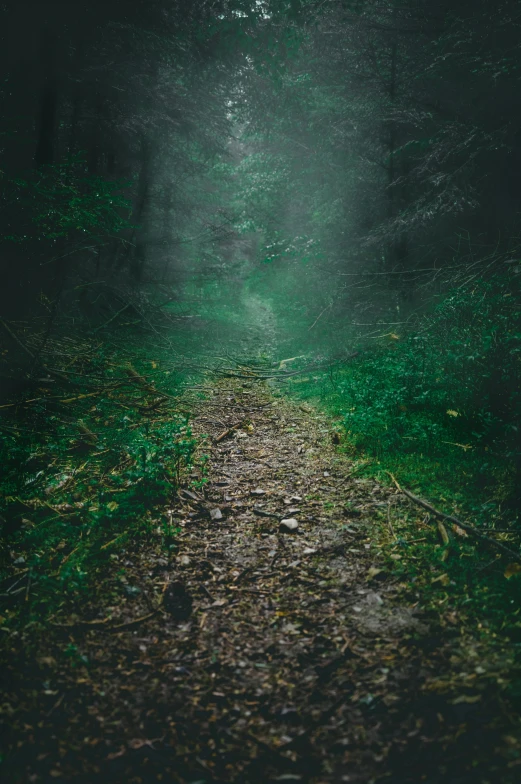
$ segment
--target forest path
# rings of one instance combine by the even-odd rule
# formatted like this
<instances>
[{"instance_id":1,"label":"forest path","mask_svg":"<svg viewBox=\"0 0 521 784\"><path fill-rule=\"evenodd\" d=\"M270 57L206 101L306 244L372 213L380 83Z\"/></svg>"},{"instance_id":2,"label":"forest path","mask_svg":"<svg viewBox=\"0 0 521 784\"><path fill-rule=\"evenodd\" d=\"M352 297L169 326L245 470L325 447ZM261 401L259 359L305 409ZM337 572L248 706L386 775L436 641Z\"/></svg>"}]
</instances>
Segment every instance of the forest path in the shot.
<instances>
[{"instance_id":1,"label":"forest path","mask_svg":"<svg viewBox=\"0 0 521 784\"><path fill-rule=\"evenodd\" d=\"M182 784L296 782L373 782L381 778L394 784L479 781L480 764L493 765L491 750L498 737L490 729L474 671L476 660L466 662L449 635L442 636L420 615L416 600L382 563L382 527L387 532L389 503L407 503L392 490L356 476L352 463L333 446L331 422L309 408L273 396L266 385L232 379L216 383L213 396L200 403L193 423L207 456L208 484L181 490L170 516L179 531L171 557L157 544L116 557L127 598L93 601L90 618L111 616L111 629L75 625L50 630L35 655L40 670L32 680L20 669L30 709L19 724L20 740L5 781L49 782L54 780L135 784L170 780ZM284 532L286 517L298 522L295 532ZM161 596L161 611L151 612Z\"/></svg>"}]
</instances>

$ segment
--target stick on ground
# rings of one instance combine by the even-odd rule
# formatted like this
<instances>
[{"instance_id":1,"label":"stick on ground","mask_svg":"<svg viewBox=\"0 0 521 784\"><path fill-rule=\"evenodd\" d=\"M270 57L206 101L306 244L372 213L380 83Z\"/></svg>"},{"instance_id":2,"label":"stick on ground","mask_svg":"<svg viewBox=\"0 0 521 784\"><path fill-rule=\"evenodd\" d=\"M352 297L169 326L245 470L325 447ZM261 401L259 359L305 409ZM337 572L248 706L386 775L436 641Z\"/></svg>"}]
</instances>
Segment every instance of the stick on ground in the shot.
<instances>
[{"instance_id":1,"label":"stick on ground","mask_svg":"<svg viewBox=\"0 0 521 784\"><path fill-rule=\"evenodd\" d=\"M516 562L521 563L521 555L505 545L483 534L475 527L463 522L454 516L448 515L438 510L426 501L416 496L406 489L402 488L394 476L391 472L387 472L400 492L407 496L412 501L427 510L440 519L446 520L458 526L479 540L493 547Z\"/></svg>"}]
</instances>

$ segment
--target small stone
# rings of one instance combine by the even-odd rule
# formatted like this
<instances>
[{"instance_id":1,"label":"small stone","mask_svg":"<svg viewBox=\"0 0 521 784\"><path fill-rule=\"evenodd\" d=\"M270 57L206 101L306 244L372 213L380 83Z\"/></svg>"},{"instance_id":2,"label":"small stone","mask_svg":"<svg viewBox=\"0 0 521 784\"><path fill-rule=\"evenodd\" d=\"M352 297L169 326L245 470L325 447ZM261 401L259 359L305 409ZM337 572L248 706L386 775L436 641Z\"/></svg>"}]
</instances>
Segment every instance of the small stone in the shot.
<instances>
[{"instance_id":1,"label":"small stone","mask_svg":"<svg viewBox=\"0 0 521 784\"><path fill-rule=\"evenodd\" d=\"M125 585L123 589L125 593L129 596L135 596L141 593L141 589L137 586L131 585Z\"/></svg>"},{"instance_id":2,"label":"small stone","mask_svg":"<svg viewBox=\"0 0 521 784\"><path fill-rule=\"evenodd\" d=\"M214 509L210 510L210 516L213 521L221 520L223 516L221 511L218 507Z\"/></svg>"},{"instance_id":3,"label":"small stone","mask_svg":"<svg viewBox=\"0 0 521 784\"><path fill-rule=\"evenodd\" d=\"M314 548L308 547L304 549L303 554L306 555L310 555L316 553L316 549Z\"/></svg>"},{"instance_id":4,"label":"small stone","mask_svg":"<svg viewBox=\"0 0 521 784\"><path fill-rule=\"evenodd\" d=\"M179 559L179 564L182 566L189 566L191 562L189 557L186 555L182 555Z\"/></svg>"},{"instance_id":5,"label":"small stone","mask_svg":"<svg viewBox=\"0 0 521 784\"><path fill-rule=\"evenodd\" d=\"M330 475L331 474L327 471L324 471L323 474L324 477L329 477Z\"/></svg>"},{"instance_id":6,"label":"small stone","mask_svg":"<svg viewBox=\"0 0 521 784\"><path fill-rule=\"evenodd\" d=\"M257 488L253 490L252 489L251 494L254 495L260 496L266 494L266 491L260 488Z\"/></svg>"},{"instance_id":7,"label":"small stone","mask_svg":"<svg viewBox=\"0 0 521 784\"><path fill-rule=\"evenodd\" d=\"M383 600L379 594L374 592L370 592L367 596L366 600L369 604L379 606L383 605Z\"/></svg>"},{"instance_id":8,"label":"small stone","mask_svg":"<svg viewBox=\"0 0 521 784\"><path fill-rule=\"evenodd\" d=\"M292 517L287 519L283 519L280 523L279 527L279 531L283 533L292 533L296 532L299 526L298 521Z\"/></svg>"},{"instance_id":9,"label":"small stone","mask_svg":"<svg viewBox=\"0 0 521 784\"><path fill-rule=\"evenodd\" d=\"M288 509L288 514L293 515L293 514L297 514L301 511L300 508L295 507L291 507L293 508Z\"/></svg>"},{"instance_id":10,"label":"small stone","mask_svg":"<svg viewBox=\"0 0 521 784\"><path fill-rule=\"evenodd\" d=\"M298 502L302 501L302 497L297 495L295 495L290 498L290 501L294 502Z\"/></svg>"}]
</instances>

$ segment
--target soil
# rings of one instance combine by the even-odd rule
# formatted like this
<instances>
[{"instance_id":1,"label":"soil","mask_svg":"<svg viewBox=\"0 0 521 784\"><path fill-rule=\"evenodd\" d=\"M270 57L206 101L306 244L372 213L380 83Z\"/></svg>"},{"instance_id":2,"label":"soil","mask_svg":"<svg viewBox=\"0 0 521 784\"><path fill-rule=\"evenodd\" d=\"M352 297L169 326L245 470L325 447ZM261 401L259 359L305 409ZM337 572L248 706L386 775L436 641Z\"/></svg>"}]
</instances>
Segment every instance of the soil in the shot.
<instances>
[{"instance_id":1,"label":"soil","mask_svg":"<svg viewBox=\"0 0 521 784\"><path fill-rule=\"evenodd\" d=\"M233 381L217 383L212 399L200 403L193 423L207 457L205 477L200 471L189 478L168 513L172 528L179 529L169 550L159 527L157 537L113 557L114 572L104 582L104 595L88 598L75 614L54 619L44 633L27 631L11 636L2 707L6 756L1 769L6 783L59 781L140 784L151 782L264 784L268 782L426 784L515 781L521 771L517 754L509 754L509 728L513 725L502 696L501 651L493 656L448 613L444 621L423 609L421 599L395 575L381 548L388 504L410 503L395 491L358 477L351 460L338 449L330 421L308 408L274 397L268 386Z\"/></svg>"}]
</instances>

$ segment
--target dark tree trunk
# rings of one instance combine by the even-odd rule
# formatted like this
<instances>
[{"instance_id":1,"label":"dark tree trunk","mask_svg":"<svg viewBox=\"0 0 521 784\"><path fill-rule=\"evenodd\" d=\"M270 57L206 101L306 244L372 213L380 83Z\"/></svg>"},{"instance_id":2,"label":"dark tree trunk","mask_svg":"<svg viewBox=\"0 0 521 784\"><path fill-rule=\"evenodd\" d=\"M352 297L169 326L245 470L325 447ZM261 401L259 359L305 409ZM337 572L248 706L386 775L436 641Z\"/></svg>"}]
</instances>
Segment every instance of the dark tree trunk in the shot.
<instances>
[{"instance_id":1,"label":"dark tree trunk","mask_svg":"<svg viewBox=\"0 0 521 784\"><path fill-rule=\"evenodd\" d=\"M169 270L171 258L170 254L172 246L172 217L173 195L173 186L170 182L166 187L162 208L163 212L162 229L162 241L165 248L162 275L162 283L166 282Z\"/></svg>"},{"instance_id":2,"label":"dark tree trunk","mask_svg":"<svg viewBox=\"0 0 521 784\"><path fill-rule=\"evenodd\" d=\"M54 85L48 83L44 88L40 107L38 131L38 137L34 160L36 167L53 163L55 151L54 148L56 115L57 107L57 93Z\"/></svg>"},{"instance_id":3,"label":"dark tree trunk","mask_svg":"<svg viewBox=\"0 0 521 784\"><path fill-rule=\"evenodd\" d=\"M52 36L46 30L42 42L42 61L43 81L41 97L37 122L37 140L34 161L36 167L53 163L55 158L55 138L57 107L58 101L56 81L54 41Z\"/></svg>"},{"instance_id":4,"label":"dark tree trunk","mask_svg":"<svg viewBox=\"0 0 521 784\"><path fill-rule=\"evenodd\" d=\"M403 229L398 232L392 224L399 215L405 202L404 184L406 173L403 157L397 161L397 154L401 141L396 121L392 115L392 111L396 104L398 89L398 41L395 33L391 43L390 56L389 79L386 87L391 111L391 116L388 122L388 154L387 217L391 224L391 229L393 236L389 243L387 254L389 270L406 269L409 253L409 244L407 234ZM393 15L394 20L397 16L397 10L395 9Z\"/></svg>"},{"instance_id":5,"label":"dark tree trunk","mask_svg":"<svg viewBox=\"0 0 521 784\"><path fill-rule=\"evenodd\" d=\"M135 244L130 261L130 271L136 281L142 280L146 259L146 226L142 225L146 222L148 204L150 189L150 150L148 141L144 138L141 139L141 166L138 184L138 189L137 200L134 212L133 222L137 227L134 238Z\"/></svg>"},{"instance_id":6,"label":"dark tree trunk","mask_svg":"<svg viewBox=\"0 0 521 784\"><path fill-rule=\"evenodd\" d=\"M102 156L101 131L102 112L103 110L102 101L100 95L96 91L94 105L94 117L92 121L90 132L90 137L88 146L87 165L89 174L96 174L100 172Z\"/></svg>"}]
</instances>

